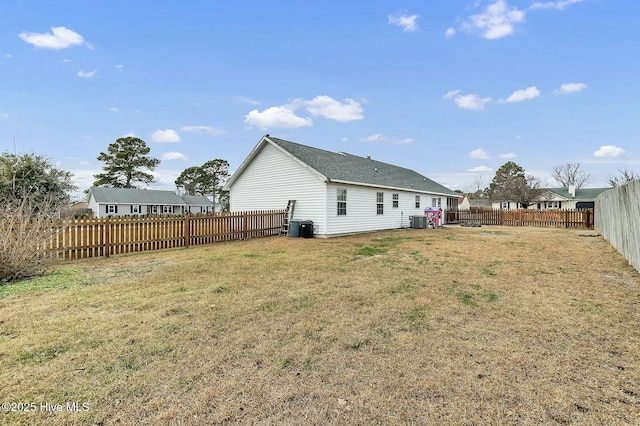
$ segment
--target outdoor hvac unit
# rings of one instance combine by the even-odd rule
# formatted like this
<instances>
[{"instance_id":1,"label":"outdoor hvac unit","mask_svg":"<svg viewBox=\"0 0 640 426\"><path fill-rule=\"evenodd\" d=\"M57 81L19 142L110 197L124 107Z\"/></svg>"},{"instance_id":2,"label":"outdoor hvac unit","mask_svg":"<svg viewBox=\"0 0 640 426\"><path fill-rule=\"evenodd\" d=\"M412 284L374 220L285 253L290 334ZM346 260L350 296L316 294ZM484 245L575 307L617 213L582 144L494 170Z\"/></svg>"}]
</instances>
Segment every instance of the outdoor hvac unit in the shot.
<instances>
[{"instance_id":1,"label":"outdoor hvac unit","mask_svg":"<svg viewBox=\"0 0 640 426\"><path fill-rule=\"evenodd\" d=\"M426 227L426 217L424 216L411 216L409 217L410 221L410 228L419 229L425 229Z\"/></svg>"}]
</instances>

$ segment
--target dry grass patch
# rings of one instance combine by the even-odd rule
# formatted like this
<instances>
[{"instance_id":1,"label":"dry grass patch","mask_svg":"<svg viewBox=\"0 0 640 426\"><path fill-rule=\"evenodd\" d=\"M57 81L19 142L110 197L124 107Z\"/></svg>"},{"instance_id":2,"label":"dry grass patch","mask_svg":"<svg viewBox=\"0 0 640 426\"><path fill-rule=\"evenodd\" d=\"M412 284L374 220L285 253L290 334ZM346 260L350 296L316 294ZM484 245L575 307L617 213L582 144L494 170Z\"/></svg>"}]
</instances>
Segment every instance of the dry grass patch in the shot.
<instances>
[{"instance_id":1,"label":"dry grass patch","mask_svg":"<svg viewBox=\"0 0 640 426\"><path fill-rule=\"evenodd\" d=\"M59 264L51 275L0 293L0 400L7 401L64 404L68 401L88 402L89 411L74 413L7 413L1 419L14 424L164 424L636 424L640 414L640 329L640 277L605 241L565 230L485 227L395 231L324 240L275 237L186 249Z\"/></svg>"}]
</instances>

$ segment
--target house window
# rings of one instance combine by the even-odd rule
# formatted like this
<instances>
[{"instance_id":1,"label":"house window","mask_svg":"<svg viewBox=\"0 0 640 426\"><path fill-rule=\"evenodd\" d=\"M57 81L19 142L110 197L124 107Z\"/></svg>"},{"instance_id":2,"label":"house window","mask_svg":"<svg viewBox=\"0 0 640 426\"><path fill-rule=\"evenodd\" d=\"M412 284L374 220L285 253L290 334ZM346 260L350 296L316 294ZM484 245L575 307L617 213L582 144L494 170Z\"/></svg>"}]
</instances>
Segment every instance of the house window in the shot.
<instances>
[{"instance_id":1,"label":"house window","mask_svg":"<svg viewBox=\"0 0 640 426\"><path fill-rule=\"evenodd\" d=\"M169 214L173 213L173 211L172 206L162 206L162 213L165 214Z\"/></svg>"},{"instance_id":2,"label":"house window","mask_svg":"<svg viewBox=\"0 0 640 426\"><path fill-rule=\"evenodd\" d=\"M432 207L441 207L441 199L440 197L438 198L432 198Z\"/></svg>"},{"instance_id":3,"label":"house window","mask_svg":"<svg viewBox=\"0 0 640 426\"><path fill-rule=\"evenodd\" d=\"M132 205L131 204L130 209L131 214L137 214L141 213L141 206L139 205Z\"/></svg>"},{"instance_id":4,"label":"house window","mask_svg":"<svg viewBox=\"0 0 640 426\"><path fill-rule=\"evenodd\" d=\"M337 214L338 216L347 214L347 190L343 188L337 190Z\"/></svg>"},{"instance_id":5,"label":"house window","mask_svg":"<svg viewBox=\"0 0 640 426\"><path fill-rule=\"evenodd\" d=\"M419 209L420 207L420 197L421 196L417 195L415 197L415 208Z\"/></svg>"},{"instance_id":6,"label":"house window","mask_svg":"<svg viewBox=\"0 0 640 426\"><path fill-rule=\"evenodd\" d=\"M153 214L157 214L158 210L157 206L153 205L155 206L150 206L150 213Z\"/></svg>"},{"instance_id":7,"label":"house window","mask_svg":"<svg viewBox=\"0 0 640 426\"><path fill-rule=\"evenodd\" d=\"M557 209L561 206L560 205L559 201L546 201L544 204L544 208L549 209Z\"/></svg>"},{"instance_id":8,"label":"house window","mask_svg":"<svg viewBox=\"0 0 640 426\"><path fill-rule=\"evenodd\" d=\"M106 212L109 214L117 214L117 205L107 205L106 208Z\"/></svg>"},{"instance_id":9,"label":"house window","mask_svg":"<svg viewBox=\"0 0 640 426\"><path fill-rule=\"evenodd\" d=\"M501 208L504 209L509 209L509 202L502 202L501 204Z\"/></svg>"},{"instance_id":10,"label":"house window","mask_svg":"<svg viewBox=\"0 0 640 426\"><path fill-rule=\"evenodd\" d=\"M393 193L392 198L393 196L393 202L392 207L394 208L398 208L399 206L399 194L397 193Z\"/></svg>"},{"instance_id":11,"label":"house window","mask_svg":"<svg viewBox=\"0 0 640 426\"><path fill-rule=\"evenodd\" d=\"M383 209L384 203L384 193L382 192L377 192L376 196L377 210L377 215L383 215L383 213L384 207Z\"/></svg>"}]
</instances>

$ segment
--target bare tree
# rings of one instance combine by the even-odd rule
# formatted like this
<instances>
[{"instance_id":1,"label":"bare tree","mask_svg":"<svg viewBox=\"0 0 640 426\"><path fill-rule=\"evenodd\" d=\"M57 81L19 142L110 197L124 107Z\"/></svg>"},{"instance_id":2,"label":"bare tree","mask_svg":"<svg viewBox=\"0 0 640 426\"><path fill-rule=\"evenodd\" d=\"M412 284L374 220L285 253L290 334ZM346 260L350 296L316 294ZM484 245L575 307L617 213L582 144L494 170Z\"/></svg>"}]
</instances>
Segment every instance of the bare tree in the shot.
<instances>
[{"instance_id":1,"label":"bare tree","mask_svg":"<svg viewBox=\"0 0 640 426\"><path fill-rule=\"evenodd\" d=\"M564 188L568 189L571 184L577 189L581 188L590 181L590 174L582 168L579 163L568 163L564 165L554 167L552 174L552 178Z\"/></svg>"},{"instance_id":2,"label":"bare tree","mask_svg":"<svg viewBox=\"0 0 640 426\"><path fill-rule=\"evenodd\" d=\"M631 170L624 168L626 169L617 169L621 176L609 176L607 182L610 186L615 187L621 186L632 181L640 179L640 175Z\"/></svg>"}]
</instances>

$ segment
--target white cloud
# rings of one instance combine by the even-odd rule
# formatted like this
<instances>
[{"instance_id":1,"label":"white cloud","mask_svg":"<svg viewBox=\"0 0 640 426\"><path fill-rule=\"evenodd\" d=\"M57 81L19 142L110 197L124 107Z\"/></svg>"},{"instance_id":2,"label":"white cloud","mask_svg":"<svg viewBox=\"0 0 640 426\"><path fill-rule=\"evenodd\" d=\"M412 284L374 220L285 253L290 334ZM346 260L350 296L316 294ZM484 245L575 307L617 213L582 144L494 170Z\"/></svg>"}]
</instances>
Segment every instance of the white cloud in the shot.
<instances>
[{"instance_id":1,"label":"white cloud","mask_svg":"<svg viewBox=\"0 0 640 426\"><path fill-rule=\"evenodd\" d=\"M468 95L459 95L455 96L454 100L456 104L459 108L477 110L482 110L487 103L491 101L491 97L481 98L477 95L473 94Z\"/></svg>"},{"instance_id":2,"label":"white cloud","mask_svg":"<svg viewBox=\"0 0 640 426\"><path fill-rule=\"evenodd\" d=\"M307 117L300 117L296 115L292 109L284 106L277 106L268 108L262 111L254 110L250 111L245 117L245 123L251 127L255 126L265 131L268 128L296 128L313 125L312 119Z\"/></svg>"},{"instance_id":3,"label":"white cloud","mask_svg":"<svg viewBox=\"0 0 640 426\"><path fill-rule=\"evenodd\" d=\"M571 5L583 2L585 0L557 0L559 1L540 2L536 2L531 5L529 9L554 9L561 10L565 9Z\"/></svg>"},{"instance_id":4,"label":"white cloud","mask_svg":"<svg viewBox=\"0 0 640 426\"><path fill-rule=\"evenodd\" d=\"M304 104L309 112L314 116L321 116L325 118L343 122L363 119L363 110L360 103L348 98L341 102L338 101L328 96L323 95L321 96L316 96L312 101L304 101Z\"/></svg>"},{"instance_id":5,"label":"white cloud","mask_svg":"<svg viewBox=\"0 0 640 426\"><path fill-rule=\"evenodd\" d=\"M223 130L214 127L199 125L190 125L181 127L181 130L188 132L203 134L214 135L221 135L225 133Z\"/></svg>"},{"instance_id":6,"label":"white cloud","mask_svg":"<svg viewBox=\"0 0 640 426\"><path fill-rule=\"evenodd\" d=\"M534 85L525 89L517 90L512 93L506 100L505 102L522 102L522 101L534 99L540 96L540 91Z\"/></svg>"},{"instance_id":7,"label":"white cloud","mask_svg":"<svg viewBox=\"0 0 640 426\"><path fill-rule=\"evenodd\" d=\"M561 85L557 92L561 94L565 94L582 91L588 87L585 83L566 83Z\"/></svg>"},{"instance_id":8,"label":"white cloud","mask_svg":"<svg viewBox=\"0 0 640 426\"><path fill-rule=\"evenodd\" d=\"M449 27L445 32L445 36L446 38L450 38L454 36L456 33L457 32L455 28Z\"/></svg>"},{"instance_id":9,"label":"white cloud","mask_svg":"<svg viewBox=\"0 0 640 426\"><path fill-rule=\"evenodd\" d=\"M66 58L62 60L62 63L70 63L73 61L70 59Z\"/></svg>"},{"instance_id":10,"label":"white cloud","mask_svg":"<svg viewBox=\"0 0 640 426\"><path fill-rule=\"evenodd\" d=\"M510 35L515 32L515 25L523 22L525 18L526 12L513 7L509 6L505 0L498 0L491 4L482 12L478 14L469 16L468 21L463 24L464 29L471 32L480 32L481 36L486 39L499 39Z\"/></svg>"},{"instance_id":11,"label":"white cloud","mask_svg":"<svg viewBox=\"0 0 640 426\"><path fill-rule=\"evenodd\" d=\"M175 130L169 129L164 130L158 130L154 132L151 136L152 142L163 143L175 143L180 142L180 137Z\"/></svg>"},{"instance_id":12,"label":"white cloud","mask_svg":"<svg viewBox=\"0 0 640 426\"><path fill-rule=\"evenodd\" d=\"M120 64L116 64L118 65L115 65L115 67L118 71L122 71L124 69L124 65Z\"/></svg>"},{"instance_id":13,"label":"white cloud","mask_svg":"<svg viewBox=\"0 0 640 426\"><path fill-rule=\"evenodd\" d=\"M443 99L449 99L453 98L461 92L460 90L454 90L446 93L443 97Z\"/></svg>"},{"instance_id":14,"label":"white cloud","mask_svg":"<svg viewBox=\"0 0 640 426\"><path fill-rule=\"evenodd\" d=\"M9 54L5 54L4 57L7 59L9 59L13 58L13 55Z\"/></svg>"},{"instance_id":15,"label":"white cloud","mask_svg":"<svg viewBox=\"0 0 640 426\"><path fill-rule=\"evenodd\" d=\"M412 32L417 30L418 28L416 21L419 16L417 15L409 15L398 14L394 15L388 15L388 22L389 24L398 26L403 28L403 32Z\"/></svg>"},{"instance_id":16,"label":"white cloud","mask_svg":"<svg viewBox=\"0 0 640 426\"><path fill-rule=\"evenodd\" d=\"M119 109L116 107L111 107L110 106L109 111L114 112L119 112Z\"/></svg>"},{"instance_id":17,"label":"white cloud","mask_svg":"<svg viewBox=\"0 0 640 426\"><path fill-rule=\"evenodd\" d=\"M261 103L260 102L253 100L247 97L241 96L235 96L234 99L236 101L243 104L254 105L258 105Z\"/></svg>"},{"instance_id":18,"label":"white cloud","mask_svg":"<svg viewBox=\"0 0 640 426\"><path fill-rule=\"evenodd\" d=\"M9 114L5 112L1 112L0 114L0 118L3 118L4 119L9 117Z\"/></svg>"},{"instance_id":19,"label":"white cloud","mask_svg":"<svg viewBox=\"0 0 640 426\"><path fill-rule=\"evenodd\" d=\"M88 72L82 70L77 73L77 75L78 77L88 79L94 78L97 74L97 71L95 70Z\"/></svg>"},{"instance_id":20,"label":"white cloud","mask_svg":"<svg viewBox=\"0 0 640 426\"><path fill-rule=\"evenodd\" d=\"M374 134L364 138L359 139L362 141L369 142L374 142L381 141L383 138L382 134L378 133L379 134Z\"/></svg>"},{"instance_id":21,"label":"white cloud","mask_svg":"<svg viewBox=\"0 0 640 426\"><path fill-rule=\"evenodd\" d=\"M512 159L517 157L518 156L514 153L507 153L503 154L499 154L499 158L506 159Z\"/></svg>"},{"instance_id":22,"label":"white cloud","mask_svg":"<svg viewBox=\"0 0 640 426\"><path fill-rule=\"evenodd\" d=\"M616 157L624 153L625 151L624 149L616 146L610 145L602 145L597 151L593 153L593 156L599 158L612 157Z\"/></svg>"},{"instance_id":23,"label":"white cloud","mask_svg":"<svg viewBox=\"0 0 640 426\"><path fill-rule=\"evenodd\" d=\"M163 154L162 153L161 159L162 161L181 160L188 160L188 159L184 154L177 152L167 152Z\"/></svg>"},{"instance_id":24,"label":"white cloud","mask_svg":"<svg viewBox=\"0 0 640 426\"><path fill-rule=\"evenodd\" d=\"M90 48L92 47L85 42L83 37L79 34L65 27L53 27L50 33L39 33L23 32L19 34L20 38L27 43L31 44L38 48L55 49L62 49L78 45L85 45Z\"/></svg>"},{"instance_id":25,"label":"white cloud","mask_svg":"<svg viewBox=\"0 0 640 426\"><path fill-rule=\"evenodd\" d=\"M401 144L406 144L413 143L415 142L415 138L405 138L400 140L396 143Z\"/></svg>"},{"instance_id":26,"label":"white cloud","mask_svg":"<svg viewBox=\"0 0 640 426\"><path fill-rule=\"evenodd\" d=\"M486 166L479 166L471 169L466 170L469 172L491 172L494 170Z\"/></svg>"},{"instance_id":27,"label":"white cloud","mask_svg":"<svg viewBox=\"0 0 640 426\"><path fill-rule=\"evenodd\" d=\"M469 156L472 158L479 159L489 159L491 158L484 149L480 148L479 148L470 152Z\"/></svg>"}]
</instances>

